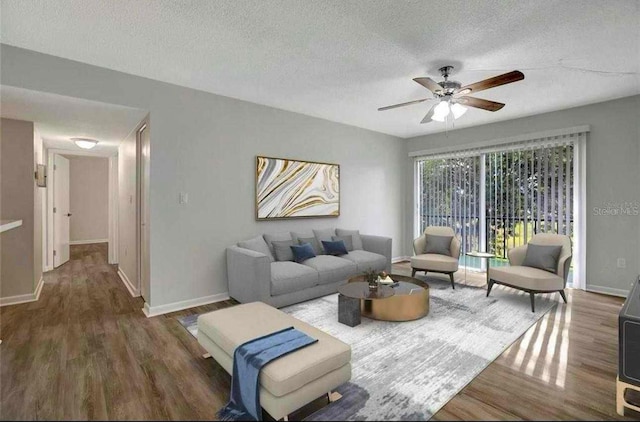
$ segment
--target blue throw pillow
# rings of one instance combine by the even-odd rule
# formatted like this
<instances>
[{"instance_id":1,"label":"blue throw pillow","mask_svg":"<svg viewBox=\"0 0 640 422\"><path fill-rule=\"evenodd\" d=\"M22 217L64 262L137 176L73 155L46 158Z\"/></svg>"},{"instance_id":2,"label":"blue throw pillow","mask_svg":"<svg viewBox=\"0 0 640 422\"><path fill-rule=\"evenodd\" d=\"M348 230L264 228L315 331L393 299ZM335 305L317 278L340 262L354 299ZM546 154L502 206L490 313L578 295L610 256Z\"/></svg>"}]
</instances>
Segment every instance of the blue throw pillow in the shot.
<instances>
[{"instance_id":1,"label":"blue throw pillow","mask_svg":"<svg viewBox=\"0 0 640 422\"><path fill-rule=\"evenodd\" d=\"M322 241L322 243L325 253L329 255L339 256L349 254L345 244L344 240L338 240L336 241Z\"/></svg>"},{"instance_id":2,"label":"blue throw pillow","mask_svg":"<svg viewBox=\"0 0 640 422\"><path fill-rule=\"evenodd\" d=\"M316 255L311 244L309 243L305 243L300 245L291 245L290 247L293 253L294 258L295 262L300 263L308 259L315 257Z\"/></svg>"}]
</instances>

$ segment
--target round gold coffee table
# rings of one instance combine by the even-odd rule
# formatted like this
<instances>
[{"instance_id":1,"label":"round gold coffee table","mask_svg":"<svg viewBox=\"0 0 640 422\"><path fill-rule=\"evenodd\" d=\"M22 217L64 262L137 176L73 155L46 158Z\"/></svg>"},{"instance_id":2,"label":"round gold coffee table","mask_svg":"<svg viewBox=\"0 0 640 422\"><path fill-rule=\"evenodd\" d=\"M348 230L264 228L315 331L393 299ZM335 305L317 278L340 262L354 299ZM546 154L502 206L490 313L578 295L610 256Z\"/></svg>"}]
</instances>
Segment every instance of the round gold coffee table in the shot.
<instances>
[{"instance_id":1,"label":"round gold coffee table","mask_svg":"<svg viewBox=\"0 0 640 422\"><path fill-rule=\"evenodd\" d=\"M392 288L394 293L383 298L376 297L371 299L364 297L359 298L361 315L373 319L387 321L409 321L419 319L425 317L429 312L429 286L427 283L415 278L407 276L395 274L389 274L390 278L398 284L393 287L385 285L381 285L382 289ZM350 278L347 286L352 283L363 283L365 279L364 275Z\"/></svg>"}]
</instances>

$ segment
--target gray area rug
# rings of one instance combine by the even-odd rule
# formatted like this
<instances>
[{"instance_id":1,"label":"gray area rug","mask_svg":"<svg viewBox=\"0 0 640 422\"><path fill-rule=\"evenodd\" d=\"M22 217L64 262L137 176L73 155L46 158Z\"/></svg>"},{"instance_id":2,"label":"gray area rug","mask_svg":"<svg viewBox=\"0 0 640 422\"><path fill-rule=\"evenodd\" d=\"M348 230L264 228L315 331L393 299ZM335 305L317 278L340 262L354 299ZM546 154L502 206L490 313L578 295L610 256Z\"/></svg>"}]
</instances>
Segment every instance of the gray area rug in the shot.
<instances>
[{"instance_id":1,"label":"gray area rug","mask_svg":"<svg viewBox=\"0 0 640 422\"><path fill-rule=\"evenodd\" d=\"M338 389L343 398L311 415L307 420L426 420L430 418L536 322L558 303L553 295L536 295L536 313L531 312L528 294L496 285L487 299L485 289L457 284L455 290L451 289L448 279L427 276L431 289L430 314L421 320L400 323L375 321L363 317L361 325L352 328L337 322L337 294L286 307L283 311L340 339L352 347L352 381ZM197 334L196 315L178 319L193 335Z\"/></svg>"}]
</instances>

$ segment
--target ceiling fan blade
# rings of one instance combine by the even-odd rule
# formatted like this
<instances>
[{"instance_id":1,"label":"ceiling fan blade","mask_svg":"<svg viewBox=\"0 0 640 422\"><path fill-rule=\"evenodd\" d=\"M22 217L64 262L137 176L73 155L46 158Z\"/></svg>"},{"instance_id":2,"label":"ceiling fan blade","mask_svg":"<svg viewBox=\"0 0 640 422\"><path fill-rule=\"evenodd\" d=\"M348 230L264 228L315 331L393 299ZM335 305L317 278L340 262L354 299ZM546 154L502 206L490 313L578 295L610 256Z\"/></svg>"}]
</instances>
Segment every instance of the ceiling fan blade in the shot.
<instances>
[{"instance_id":1,"label":"ceiling fan blade","mask_svg":"<svg viewBox=\"0 0 640 422\"><path fill-rule=\"evenodd\" d=\"M436 105L433 105L429 111L425 116L421 122L421 124L428 123L432 121L432 117L434 113L434 110Z\"/></svg>"},{"instance_id":2,"label":"ceiling fan blade","mask_svg":"<svg viewBox=\"0 0 640 422\"><path fill-rule=\"evenodd\" d=\"M511 72L487 79L468 85L462 87L456 90L453 97L474 93L491 88L519 81L524 79L524 74L521 72L516 70Z\"/></svg>"},{"instance_id":3,"label":"ceiling fan blade","mask_svg":"<svg viewBox=\"0 0 640 422\"><path fill-rule=\"evenodd\" d=\"M466 106L478 108L494 112L499 110L503 108L506 104L473 97L463 96L455 101Z\"/></svg>"},{"instance_id":4,"label":"ceiling fan blade","mask_svg":"<svg viewBox=\"0 0 640 422\"><path fill-rule=\"evenodd\" d=\"M405 106L420 103L428 100L430 99L419 99L421 100L416 100L398 104L378 108L378 111L383 111L391 109Z\"/></svg>"},{"instance_id":5,"label":"ceiling fan blade","mask_svg":"<svg viewBox=\"0 0 640 422\"><path fill-rule=\"evenodd\" d=\"M444 88L432 79L428 77L419 77L413 79L414 81L428 89L432 92L435 93L442 93Z\"/></svg>"}]
</instances>

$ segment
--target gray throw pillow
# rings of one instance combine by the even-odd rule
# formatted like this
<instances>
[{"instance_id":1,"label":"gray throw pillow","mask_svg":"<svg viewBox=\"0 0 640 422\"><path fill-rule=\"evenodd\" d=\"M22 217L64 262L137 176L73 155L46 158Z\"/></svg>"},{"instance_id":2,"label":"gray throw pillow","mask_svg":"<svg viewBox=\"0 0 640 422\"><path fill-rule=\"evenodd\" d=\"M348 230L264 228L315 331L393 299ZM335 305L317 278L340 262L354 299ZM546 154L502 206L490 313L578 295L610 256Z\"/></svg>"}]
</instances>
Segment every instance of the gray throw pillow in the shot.
<instances>
[{"instance_id":1,"label":"gray throw pillow","mask_svg":"<svg viewBox=\"0 0 640 422\"><path fill-rule=\"evenodd\" d=\"M557 245L540 245L528 243L524 261L522 265L530 267L537 268L553 273L557 273L558 260L563 246Z\"/></svg>"},{"instance_id":2,"label":"gray throw pillow","mask_svg":"<svg viewBox=\"0 0 640 422\"><path fill-rule=\"evenodd\" d=\"M271 243L275 253L275 257L277 261L294 261L294 256L291 247L294 243L293 240L289 240L275 241L274 239Z\"/></svg>"},{"instance_id":3,"label":"gray throw pillow","mask_svg":"<svg viewBox=\"0 0 640 422\"><path fill-rule=\"evenodd\" d=\"M335 229L322 229L318 230L314 229L313 231L314 235L317 240L320 246L322 241L332 241L332 236L336 235ZM324 249L322 249L322 253L324 253Z\"/></svg>"},{"instance_id":4,"label":"gray throw pillow","mask_svg":"<svg viewBox=\"0 0 640 422\"><path fill-rule=\"evenodd\" d=\"M363 245L359 230L354 230L336 229L336 235L339 236L352 236L352 240L353 250L363 250Z\"/></svg>"},{"instance_id":5,"label":"gray throw pillow","mask_svg":"<svg viewBox=\"0 0 640 422\"><path fill-rule=\"evenodd\" d=\"M305 238L299 237L298 240L298 244L301 245L307 243L311 244L313 250L316 255L320 255L322 250L320 244L316 238L314 237Z\"/></svg>"},{"instance_id":6,"label":"gray throw pillow","mask_svg":"<svg viewBox=\"0 0 640 422\"><path fill-rule=\"evenodd\" d=\"M451 251L450 249L453 236L443 236L431 235L427 234L426 237L425 254L438 254L442 255L451 256Z\"/></svg>"},{"instance_id":7,"label":"gray throw pillow","mask_svg":"<svg viewBox=\"0 0 640 422\"><path fill-rule=\"evenodd\" d=\"M290 232L279 232L281 233L264 234L264 238L267 244L274 255L275 255L275 251L272 242L277 241L293 240Z\"/></svg>"},{"instance_id":8,"label":"gray throw pillow","mask_svg":"<svg viewBox=\"0 0 640 422\"><path fill-rule=\"evenodd\" d=\"M344 243L347 250L348 251L352 251L354 250L352 236L348 235L350 236L332 236L332 241L337 241L342 240Z\"/></svg>"},{"instance_id":9,"label":"gray throw pillow","mask_svg":"<svg viewBox=\"0 0 640 422\"><path fill-rule=\"evenodd\" d=\"M264 254L268 257L271 262L273 262L274 258L272 253L269 247L266 242L262 236L257 236L255 238L240 242L238 244L239 247L247 249Z\"/></svg>"}]
</instances>

